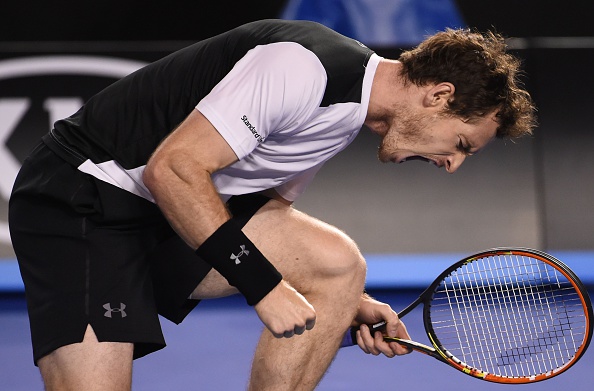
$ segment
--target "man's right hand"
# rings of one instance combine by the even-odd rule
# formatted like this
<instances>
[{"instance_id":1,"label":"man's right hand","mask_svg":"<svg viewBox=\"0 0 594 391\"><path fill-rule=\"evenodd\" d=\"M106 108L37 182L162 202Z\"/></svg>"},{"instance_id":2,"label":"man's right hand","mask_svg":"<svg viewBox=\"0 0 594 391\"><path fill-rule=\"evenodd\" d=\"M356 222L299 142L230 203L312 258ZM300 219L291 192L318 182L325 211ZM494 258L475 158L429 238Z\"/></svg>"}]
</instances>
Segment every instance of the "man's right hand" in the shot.
<instances>
[{"instance_id":1,"label":"man's right hand","mask_svg":"<svg viewBox=\"0 0 594 391\"><path fill-rule=\"evenodd\" d=\"M300 335L314 327L316 318L315 308L298 292L283 280L258 303L254 307L260 319L276 338L289 338L296 334Z\"/></svg>"}]
</instances>

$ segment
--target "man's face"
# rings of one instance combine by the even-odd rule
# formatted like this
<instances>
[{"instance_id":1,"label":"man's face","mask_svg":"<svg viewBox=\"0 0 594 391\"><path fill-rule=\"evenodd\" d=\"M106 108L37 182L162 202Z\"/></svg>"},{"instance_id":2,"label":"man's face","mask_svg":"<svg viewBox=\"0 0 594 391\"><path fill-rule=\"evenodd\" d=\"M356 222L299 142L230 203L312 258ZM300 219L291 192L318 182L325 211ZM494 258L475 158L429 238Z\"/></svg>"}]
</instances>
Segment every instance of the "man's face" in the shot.
<instances>
[{"instance_id":1,"label":"man's face","mask_svg":"<svg viewBox=\"0 0 594 391\"><path fill-rule=\"evenodd\" d=\"M479 151L495 138L498 125L494 113L487 116L469 121L443 114L428 114L415 113L408 110L401 110L382 140L378 153L379 161L401 163L408 160L424 160L432 163L439 167L444 167L448 173L454 173L467 157Z\"/></svg>"}]
</instances>

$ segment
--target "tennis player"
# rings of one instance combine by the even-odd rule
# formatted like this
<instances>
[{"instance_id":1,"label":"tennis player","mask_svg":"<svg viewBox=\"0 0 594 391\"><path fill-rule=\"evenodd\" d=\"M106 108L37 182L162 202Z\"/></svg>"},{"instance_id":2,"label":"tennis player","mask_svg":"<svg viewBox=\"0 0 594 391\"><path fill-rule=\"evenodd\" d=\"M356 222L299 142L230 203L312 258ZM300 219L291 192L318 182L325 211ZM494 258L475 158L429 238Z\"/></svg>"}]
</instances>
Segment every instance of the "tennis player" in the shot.
<instances>
[{"instance_id":1,"label":"tennis player","mask_svg":"<svg viewBox=\"0 0 594 391\"><path fill-rule=\"evenodd\" d=\"M513 138L531 133L534 121L530 95L517 83L518 61L506 52L502 37L454 29L434 35L396 61L382 58L360 43L312 22L267 20L251 23L180 50L129 75L92 97L75 115L58 121L25 161L14 186L9 213L11 235L25 285L35 364L39 366L47 390L130 390L133 359L165 347L158 314L178 324L201 300L241 293L266 326L255 353L249 388L253 390L312 390L331 364L344 334L351 325L387 320L387 335L408 338L407 330L390 307L363 294L366 267L356 244L340 230L290 207L326 161L347 147L362 128L380 136L379 160L398 164L409 159L425 159L453 174L467 157L482 149L494 138ZM364 352L392 357L408 351L396 343L387 344L363 325L356 340Z\"/></svg>"}]
</instances>

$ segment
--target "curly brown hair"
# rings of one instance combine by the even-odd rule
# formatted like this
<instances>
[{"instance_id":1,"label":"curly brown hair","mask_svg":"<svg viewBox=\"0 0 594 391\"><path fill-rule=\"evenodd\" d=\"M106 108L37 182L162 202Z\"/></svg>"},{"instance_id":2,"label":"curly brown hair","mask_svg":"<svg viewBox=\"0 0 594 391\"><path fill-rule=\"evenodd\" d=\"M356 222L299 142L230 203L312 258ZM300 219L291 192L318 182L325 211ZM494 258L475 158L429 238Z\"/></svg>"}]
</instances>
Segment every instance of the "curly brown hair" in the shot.
<instances>
[{"instance_id":1,"label":"curly brown hair","mask_svg":"<svg viewBox=\"0 0 594 391\"><path fill-rule=\"evenodd\" d=\"M421 86L433 83L451 82L456 88L454 97L449 103L445 113L467 119L481 117L497 109L497 118L499 125L497 132L497 138L515 138L531 133L536 124L535 109L530 96L518 78L520 72L520 60L506 52L507 47L502 36L492 32L481 33L467 29L447 29L428 38L417 47L401 54L399 60L403 65L401 75L408 82Z\"/></svg>"}]
</instances>

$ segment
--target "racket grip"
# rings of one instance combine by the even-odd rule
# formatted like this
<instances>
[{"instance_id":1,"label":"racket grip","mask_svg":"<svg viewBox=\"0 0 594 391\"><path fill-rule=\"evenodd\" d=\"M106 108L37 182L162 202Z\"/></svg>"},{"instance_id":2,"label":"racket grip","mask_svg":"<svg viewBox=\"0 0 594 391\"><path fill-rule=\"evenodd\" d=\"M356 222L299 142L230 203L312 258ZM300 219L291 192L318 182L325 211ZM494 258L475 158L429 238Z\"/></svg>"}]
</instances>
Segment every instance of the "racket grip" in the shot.
<instances>
[{"instance_id":1,"label":"racket grip","mask_svg":"<svg viewBox=\"0 0 594 391\"><path fill-rule=\"evenodd\" d=\"M357 344L356 333L359 329L359 326L355 326L348 329L344 336L340 346L341 348L355 345ZM372 325L368 325L369 328L372 335L374 335L376 331L381 331L385 330L386 323L387 322L383 321Z\"/></svg>"}]
</instances>

